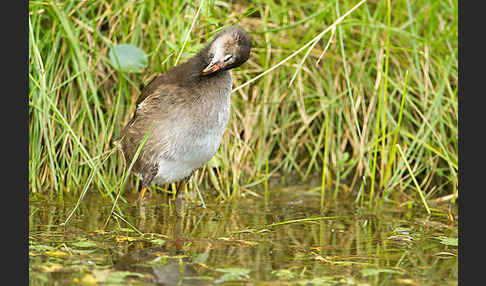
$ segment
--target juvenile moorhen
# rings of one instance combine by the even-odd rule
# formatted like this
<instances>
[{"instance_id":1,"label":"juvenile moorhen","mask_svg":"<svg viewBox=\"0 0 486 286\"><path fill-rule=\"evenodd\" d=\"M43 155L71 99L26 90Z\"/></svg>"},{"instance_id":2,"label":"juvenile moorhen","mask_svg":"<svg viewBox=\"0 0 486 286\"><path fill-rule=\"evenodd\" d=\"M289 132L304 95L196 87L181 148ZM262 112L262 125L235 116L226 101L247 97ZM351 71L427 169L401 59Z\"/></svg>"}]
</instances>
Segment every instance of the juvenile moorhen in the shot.
<instances>
[{"instance_id":1,"label":"juvenile moorhen","mask_svg":"<svg viewBox=\"0 0 486 286\"><path fill-rule=\"evenodd\" d=\"M239 26L230 26L215 35L214 39L187 61L154 78L143 90L136 103L137 107L133 116L121 133L120 146L128 166L147 134L146 140L132 170L141 180L143 189L140 195L142 199L147 187L153 184L162 185L178 182L176 202L182 199L185 184L195 170L201 167L212 158L218 149L228 122L230 113L230 95L232 88L232 80L230 69L240 66L249 59L251 47L251 39L247 32Z\"/></svg>"}]
</instances>

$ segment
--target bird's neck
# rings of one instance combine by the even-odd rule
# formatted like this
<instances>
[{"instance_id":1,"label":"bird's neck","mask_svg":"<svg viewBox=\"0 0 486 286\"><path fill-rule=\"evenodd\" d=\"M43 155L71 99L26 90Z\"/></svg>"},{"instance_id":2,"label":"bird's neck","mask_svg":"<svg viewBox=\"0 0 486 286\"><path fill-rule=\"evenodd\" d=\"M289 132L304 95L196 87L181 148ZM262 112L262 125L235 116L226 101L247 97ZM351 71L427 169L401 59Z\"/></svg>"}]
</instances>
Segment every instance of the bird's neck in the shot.
<instances>
[{"instance_id":1,"label":"bird's neck","mask_svg":"<svg viewBox=\"0 0 486 286\"><path fill-rule=\"evenodd\" d=\"M197 69L200 73L209 65L210 61L209 51L210 49L210 43L203 48L193 57L189 60L189 61L193 62L195 69L197 66Z\"/></svg>"},{"instance_id":2,"label":"bird's neck","mask_svg":"<svg viewBox=\"0 0 486 286\"><path fill-rule=\"evenodd\" d=\"M223 71L219 71L206 75L202 75L202 71L208 66L210 62L210 58L209 53L210 43L203 48L194 56L183 63L175 67L173 73L176 76L180 79L185 78L185 82L190 85L199 83L201 80L216 77Z\"/></svg>"},{"instance_id":3,"label":"bird's neck","mask_svg":"<svg viewBox=\"0 0 486 286\"><path fill-rule=\"evenodd\" d=\"M202 72L209 63L207 59L208 58L207 54L209 49L206 47L201 50L194 56L186 61L178 65L173 68L168 73L170 77L180 83L192 85L191 84L199 82L203 77Z\"/></svg>"}]
</instances>

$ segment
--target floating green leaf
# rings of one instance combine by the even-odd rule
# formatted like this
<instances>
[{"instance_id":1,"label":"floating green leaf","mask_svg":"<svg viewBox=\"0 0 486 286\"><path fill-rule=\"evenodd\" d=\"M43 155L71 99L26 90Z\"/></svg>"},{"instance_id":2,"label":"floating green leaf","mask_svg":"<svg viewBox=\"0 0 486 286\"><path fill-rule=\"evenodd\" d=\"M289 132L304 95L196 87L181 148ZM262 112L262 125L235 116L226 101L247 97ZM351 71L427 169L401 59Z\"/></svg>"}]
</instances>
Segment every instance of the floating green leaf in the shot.
<instances>
[{"instance_id":1,"label":"floating green leaf","mask_svg":"<svg viewBox=\"0 0 486 286\"><path fill-rule=\"evenodd\" d=\"M134 272L122 271L111 271L107 269L103 270L93 270L92 274L93 278L94 278L92 282L97 283L115 284L119 284L123 283L125 278L129 276L133 277L144 278L144 275L139 273Z\"/></svg>"},{"instance_id":2,"label":"floating green leaf","mask_svg":"<svg viewBox=\"0 0 486 286\"><path fill-rule=\"evenodd\" d=\"M166 241L162 239L154 239L150 241L153 243L159 245L164 245Z\"/></svg>"},{"instance_id":3,"label":"floating green leaf","mask_svg":"<svg viewBox=\"0 0 486 286\"><path fill-rule=\"evenodd\" d=\"M193 260L193 262L204 263L206 262L209 257L209 252L203 252L205 253L201 253L196 256Z\"/></svg>"},{"instance_id":4,"label":"floating green leaf","mask_svg":"<svg viewBox=\"0 0 486 286\"><path fill-rule=\"evenodd\" d=\"M216 271L226 273L214 282L218 283L222 283L222 282L238 280L246 278L247 279L249 278L248 274L250 273L250 269L238 268L223 268L225 269L218 268L220 269L215 269Z\"/></svg>"},{"instance_id":5,"label":"floating green leaf","mask_svg":"<svg viewBox=\"0 0 486 286\"><path fill-rule=\"evenodd\" d=\"M280 279L291 279L296 277L296 274L291 271L287 269L279 269L281 270L272 271L272 273Z\"/></svg>"},{"instance_id":6,"label":"floating green leaf","mask_svg":"<svg viewBox=\"0 0 486 286\"><path fill-rule=\"evenodd\" d=\"M457 238L447 237L440 237L438 238L440 242L441 243L445 245L452 246L458 246L458 240Z\"/></svg>"},{"instance_id":7,"label":"floating green leaf","mask_svg":"<svg viewBox=\"0 0 486 286\"><path fill-rule=\"evenodd\" d=\"M311 280L303 280L296 282L299 284L297 285L308 286L323 286L337 284L334 282L336 282L334 277L316 277L318 278L314 278Z\"/></svg>"},{"instance_id":8,"label":"floating green leaf","mask_svg":"<svg viewBox=\"0 0 486 286\"><path fill-rule=\"evenodd\" d=\"M120 44L113 47L112 48L109 53L111 62L116 69L120 71L125 72L140 73L148 64L148 60L147 56L145 52L139 48L130 44Z\"/></svg>"},{"instance_id":9,"label":"floating green leaf","mask_svg":"<svg viewBox=\"0 0 486 286\"><path fill-rule=\"evenodd\" d=\"M385 269L367 268L363 268L365 269L361 269L360 272L363 276L373 276L377 275L381 273L386 273L401 274L402 272L398 270L392 269Z\"/></svg>"},{"instance_id":10,"label":"floating green leaf","mask_svg":"<svg viewBox=\"0 0 486 286\"><path fill-rule=\"evenodd\" d=\"M40 251L53 250L54 248L54 247L46 245L30 245L29 248L29 250L34 251Z\"/></svg>"},{"instance_id":11,"label":"floating green leaf","mask_svg":"<svg viewBox=\"0 0 486 286\"><path fill-rule=\"evenodd\" d=\"M74 242L73 241L72 246L79 247L95 247L97 244L95 242L91 241L76 241L78 242Z\"/></svg>"}]
</instances>

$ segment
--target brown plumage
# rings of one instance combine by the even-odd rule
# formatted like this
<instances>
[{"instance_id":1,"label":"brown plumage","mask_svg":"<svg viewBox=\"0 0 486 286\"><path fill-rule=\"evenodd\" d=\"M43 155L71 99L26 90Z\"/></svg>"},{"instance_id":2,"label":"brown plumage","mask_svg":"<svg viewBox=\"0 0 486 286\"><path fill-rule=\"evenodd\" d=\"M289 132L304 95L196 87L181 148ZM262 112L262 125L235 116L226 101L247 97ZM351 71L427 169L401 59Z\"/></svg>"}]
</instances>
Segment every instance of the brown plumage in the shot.
<instances>
[{"instance_id":1,"label":"brown plumage","mask_svg":"<svg viewBox=\"0 0 486 286\"><path fill-rule=\"evenodd\" d=\"M144 187L154 184L166 184L179 181L189 177L197 169L203 166L216 152L229 119L232 78L229 70L242 64L249 58L251 46L251 39L244 29L238 26L231 26L216 35L213 40L202 49L197 55L183 63L156 77L144 88L137 101L137 108L132 118L122 132L120 138L120 146L128 166L147 133L147 139L132 170L140 178Z\"/></svg>"}]
</instances>

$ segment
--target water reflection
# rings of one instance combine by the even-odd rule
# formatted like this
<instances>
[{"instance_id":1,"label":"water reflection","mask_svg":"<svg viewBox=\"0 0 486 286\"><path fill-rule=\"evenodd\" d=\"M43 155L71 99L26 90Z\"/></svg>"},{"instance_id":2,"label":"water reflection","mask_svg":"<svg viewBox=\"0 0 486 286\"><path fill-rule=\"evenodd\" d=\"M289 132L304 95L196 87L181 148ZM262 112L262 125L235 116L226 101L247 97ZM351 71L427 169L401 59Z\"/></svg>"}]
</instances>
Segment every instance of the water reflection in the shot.
<instances>
[{"instance_id":1,"label":"water reflection","mask_svg":"<svg viewBox=\"0 0 486 286\"><path fill-rule=\"evenodd\" d=\"M223 203L206 200L207 209L199 208L196 198L187 204L182 216L177 216L172 201L163 195L155 195L144 205L136 205L136 194L128 195L125 202L119 202L118 216L112 216L107 226L103 228L112 206L110 202L100 198L96 191L88 195L66 227L60 227L75 203L54 204L43 201L30 201L30 231L29 235L31 282L40 285L44 281L52 281L61 272L66 274L61 279L72 281L85 279L91 275L101 283L105 276L97 275L96 269L110 270L111 276L123 275L125 283L142 280L145 284L182 285L211 285L218 281L274 281L302 283L322 278L330 284L381 283L408 281L415 284L457 284L457 248L437 238L457 238L457 224L441 212L429 217L420 209L383 208L375 214L345 201L327 201L324 210L320 208L318 194L291 192L276 196L265 209L261 198L246 198ZM46 247L65 252L65 256L46 255ZM60 265L62 271L55 271L54 265Z\"/></svg>"}]
</instances>

